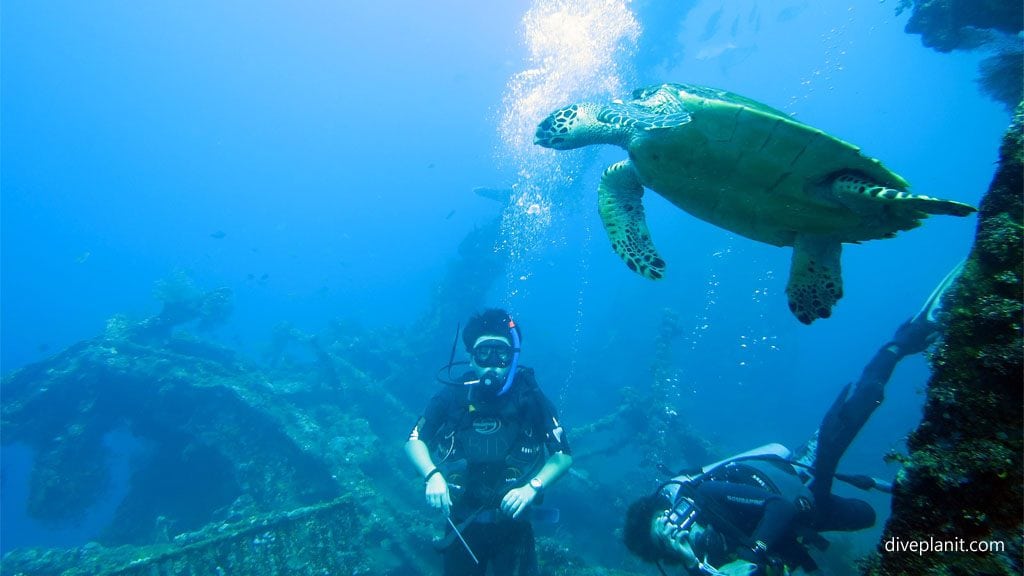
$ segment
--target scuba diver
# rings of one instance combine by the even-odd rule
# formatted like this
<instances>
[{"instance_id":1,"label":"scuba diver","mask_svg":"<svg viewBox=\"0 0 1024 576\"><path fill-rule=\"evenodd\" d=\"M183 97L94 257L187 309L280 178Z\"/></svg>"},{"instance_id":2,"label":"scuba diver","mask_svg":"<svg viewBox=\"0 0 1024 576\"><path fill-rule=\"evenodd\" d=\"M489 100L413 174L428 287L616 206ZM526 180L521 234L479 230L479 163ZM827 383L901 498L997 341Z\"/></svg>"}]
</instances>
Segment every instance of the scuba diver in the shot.
<instances>
[{"instance_id":1,"label":"scuba diver","mask_svg":"<svg viewBox=\"0 0 1024 576\"><path fill-rule=\"evenodd\" d=\"M863 530L875 524L875 512L866 501L840 497L831 492L835 478L864 490L892 491L889 483L865 476L837 474L838 461L884 397L884 388L898 362L907 356L923 352L939 338L938 316L943 296L962 271L962 262L945 277L916 315L901 324L891 341L880 348L864 369L857 383L845 385L810 440L795 455L780 444L771 444L677 476L659 486L655 492L632 503L627 512L622 538L628 549L642 560L656 564L664 575L662 564L682 567L685 574L713 576L783 575L799 568L811 573L818 568L808 552L808 545L823 549L829 544L819 532Z\"/></svg>"},{"instance_id":2,"label":"scuba diver","mask_svg":"<svg viewBox=\"0 0 1024 576\"><path fill-rule=\"evenodd\" d=\"M430 401L424 413L413 428L405 447L408 457L425 480L425 496L429 505L444 512L448 525L447 537L435 543L441 549L445 576L485 575L489 566L495 576L538 576L538 570L531 516L540 516L543 492L570 468L572 461L569 445L553 406L536 383L533 370L519 364L521 332L505 310L490 309L469 319L461 336L470 358L468 371L458 378L451 377L456 343L446 369L445 386Z\"/></svg>"}]
</instances>

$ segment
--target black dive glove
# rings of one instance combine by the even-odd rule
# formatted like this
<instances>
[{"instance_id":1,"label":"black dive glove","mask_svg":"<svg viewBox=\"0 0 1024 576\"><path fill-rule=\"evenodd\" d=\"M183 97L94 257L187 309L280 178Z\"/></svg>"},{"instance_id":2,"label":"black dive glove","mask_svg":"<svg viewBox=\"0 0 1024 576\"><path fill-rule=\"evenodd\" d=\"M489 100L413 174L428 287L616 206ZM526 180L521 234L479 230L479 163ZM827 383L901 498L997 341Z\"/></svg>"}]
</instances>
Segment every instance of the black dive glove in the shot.
<instances>
[{"instance_id":1,"label":"black dive glove","mask_svg":"<svg viewBox=\"0 0 1024 576\"><path fill-rule=\"evenodd\" d=\"M890 345L897 347L897 352L901 357L920 353L924 351L939 338L938 324L928 320L925 315L920 315L903 323L897 330Z\"/></svg>"},{"instance_id":2,"label":"black dive glove","mask_svg":"<svg viewBox=\"0 0 1024 576\"><path fill-rule=\"evenodd\" d=\"M896 347L895 351L901 357L922 352L938 339L939 335L938 316L943 307L943 298L961 274L965 262L961 262L948 273L930 295L919 312L899 327L890 345Z\"/></svg>"}]
</instances>

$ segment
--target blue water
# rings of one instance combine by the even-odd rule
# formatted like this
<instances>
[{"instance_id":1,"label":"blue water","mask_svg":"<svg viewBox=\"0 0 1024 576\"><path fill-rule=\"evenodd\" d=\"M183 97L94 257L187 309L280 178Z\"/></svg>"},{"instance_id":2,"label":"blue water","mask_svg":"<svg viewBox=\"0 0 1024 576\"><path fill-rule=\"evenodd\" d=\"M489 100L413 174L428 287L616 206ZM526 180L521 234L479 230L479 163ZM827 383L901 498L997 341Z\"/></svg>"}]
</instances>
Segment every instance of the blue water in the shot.
<instances>
[{"instance_id":1,"label":"blue water","mask_svg":"<svg viewBox=\"0 0 1024 576\"><path fill-rule=\"evenodd\" d=\"M423 314L431 290L466 233L497 215L499 206L472 193L473 187L549 183L536 157L579 168L575 186L540 186L546 220L507 215L505 233L523 248L489 299L514 311L524 332L523 362L532 365L569 426L606 412L619 401L618 388L646 385L654 334L666 308L675 311L685 329L677 344L678 392L695 428L725 448L741 450L773 440L796 445L809 435L843 383L856 379L864 363L970 248L975 218L936 217L895 239L844 247L845 295L830 318L804 327L787 310L784 291L791 251L755 243L700 222L650 193L645 200L651 234L669 265L667 278L655 284L630 273L609 248L596 212L596 182L604 166L625 156L615 148L540 157L534 150L510 148L504 130L515 75L537 66L523 15L560 7L583 14L616 2L383 2L253 3L5 2L2 42L2 264L0 369L6 374L98 333L115 313L141 319L159 312L155 282L183 270L201 287L232 287L235 313L211 338L257 358L282 320L316 333L335 317L355 318L368 327L402 326ZM601 64L580 86L554 83L565 95L528 122L581 95L610 100L603 81L612 79L623 97L634 87L670 80L721 87L765 102L857 145L911 182L915 192L977 204L992 175L1000 136L1009 122L1004 108L979 94L974 81L980 53L937 54L903 31L906 15L895 17L893 2L623 2L619 14L633 15L637 28L598 21L623 37L618 50L595 53ZM929 370L924 358L901 363L889 386L887 399L847 455L846 467L890 477L896 472L880 460L916 425ZM24 481L24 453L3 458L8 486ZM21 528L5 492L2 541ZM548 40L554 58L580 55Z\"/></svg>"}]
</instances>

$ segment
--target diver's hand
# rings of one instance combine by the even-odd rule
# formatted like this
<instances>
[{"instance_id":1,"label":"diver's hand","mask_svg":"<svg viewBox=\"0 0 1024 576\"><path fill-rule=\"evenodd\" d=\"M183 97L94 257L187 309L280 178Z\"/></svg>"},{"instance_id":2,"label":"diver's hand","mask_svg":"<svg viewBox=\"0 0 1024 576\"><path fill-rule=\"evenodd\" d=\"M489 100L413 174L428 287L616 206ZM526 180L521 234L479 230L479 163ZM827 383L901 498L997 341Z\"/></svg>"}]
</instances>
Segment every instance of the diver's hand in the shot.
<instances>
[{"instance_id":1,"label":"diver's hand","mask_svg":"<svg viewBox=\"0 0 1024 576\"><path fill-rule=\"evenodd\" d=\"M426 483L425 493L427 502L433 508L442 510L446 516L449 514L452 503L447 483L442 474L438 473L432 476Z\"/></svg>"},{"instance_id":2,"label":"diver's hand","mask_svg":"<svg viewBox=\"0 0 1024 576\"><path fill-rule=\"evenodd\" d=\"M674 551L678 558L689 571L695 571L698 567L699 561L691 546L689 530L677 530L675 525L671 523L667 512L658 516L654 521L653 530L658 536L660 541Z\"/></svg>"},{"instance_id":3,"label":"diver's hand","mask_svg":"<svg viewBox=\"0 0 1024 576\"><path fill-rule=\"evenodd\" d=\"M718 569L718 573L723 576L753 576L758 570L758 565L744 560L738 559L724 565Z\"/></svg>"},{"instance_id":4,"label":"diver's hand","mask_svg":"<svg viewBox=\"0 0 1024 576\"><path fill-rule=\"evenodd\" d=\"M502 511L513 518L517 518L533 501L537 495L537 491L528 484L521 487L510 490L503 498L500 506Z\"/></svg>"}]
</instances>

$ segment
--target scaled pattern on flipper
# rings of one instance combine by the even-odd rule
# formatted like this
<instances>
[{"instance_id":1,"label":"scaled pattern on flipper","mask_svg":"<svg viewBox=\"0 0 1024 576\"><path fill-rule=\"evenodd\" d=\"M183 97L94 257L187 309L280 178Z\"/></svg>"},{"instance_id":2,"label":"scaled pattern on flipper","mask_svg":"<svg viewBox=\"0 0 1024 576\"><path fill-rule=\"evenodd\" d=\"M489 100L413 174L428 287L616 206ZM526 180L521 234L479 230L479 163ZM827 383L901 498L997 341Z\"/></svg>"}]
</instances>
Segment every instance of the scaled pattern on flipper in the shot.
<instances>
[{"instance_id":1,"label":"scaled pattern on flipper","mask_svg":"<svg viewBox=\"0 0 1024 576\"><path fill-rule=\"evenodd\" d=\"M789 117L783 112L742 96L714 88L681 84L662 84L635 90L628 102L574 103L552 112L536 129L535 144L563 151L595 144L614 144L628 151L628 159L606 168L599 186L599 213L613 248L631 270L653 280L664 276L665 264L650 238L641 201L645 189L652 190L695 217L745 237L772 245L794 248L786 291L790 309L800 322L808 324L819 318L827 318L842 295L841 244L894 237L897 232L917 227L929 214L967 216L976 208L959 202L910 193L908 182L875 159L862 155L859 148Z\"/></svg>"}]
</instances>

